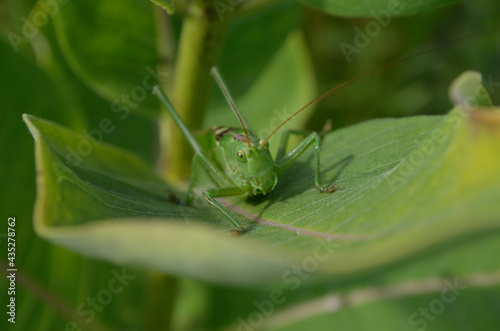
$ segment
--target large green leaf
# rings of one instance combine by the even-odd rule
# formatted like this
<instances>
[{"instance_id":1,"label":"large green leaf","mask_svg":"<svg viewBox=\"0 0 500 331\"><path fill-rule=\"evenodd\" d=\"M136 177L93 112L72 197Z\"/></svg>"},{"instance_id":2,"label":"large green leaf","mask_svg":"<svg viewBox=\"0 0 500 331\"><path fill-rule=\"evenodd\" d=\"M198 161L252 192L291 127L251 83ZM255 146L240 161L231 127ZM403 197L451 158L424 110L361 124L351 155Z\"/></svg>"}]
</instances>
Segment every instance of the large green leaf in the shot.
<instances>
[{"instance_id":1,"label":"large green leaf","mask_svg":"<svg viewBox=\"0 0 500 331\"><path fill-rule=\"evenodd\" d=\"M288 39L290 32L296 30L300 23L301 17L301 6L294 1L287 0L279 2L265 10L250 16L237 20L228 27L227 37L222 50L218 64L227 86L235 98L243 95L255 84L255 80L260 79L261 74L280 56ZM304 59L302 54L298 51L299 61Z\"/></svg>"},{"instance_id":2,"label":"large green leaf","mask_svg":"<svg viewBox=\"0 0 500 331\"><path fill-rule=\"evenodd\" d=\"M151 87L167 77L168 73L155 73L157 61L155 30L152 5L142 0L126 1L107 0L102 1L70 2L59 8L60 12L54 16L55 28L60 47L66 59L74 71L95 91L103 97L115 103L113 108L126 107L130 110L144 115L153 116L158 110L156 100L150 96Z\"/></svg>"},{"instance_id":3,"label":"large green leaf","mask_svg":"<svg viewBox=\"0 0 500 331\"><path fill-rule=\"evenodd\" d=\"M132 263L163 271L226 284L251 285L280 280L293 263L311 263L318 276L336 277L402 260L427 248L467 234L499 228L500 164L498 118L499 110L480 110L470 113L458 106L446 116L427 116L399 119L374 120L333 132L325 137L322 151L323 181L339 183L341 189L333 194L320 194L313 187L310 154L303 157L283 175L276 189L269 196L241 202L237 208L254 221L244 220L248 233L232 238L226 230L232 227L224 216L202 203L195 204L196 208L184 207L169 201L166 185L136 157L125 151L103 144L92 143L88 138L54 124L29 116L25 119L35 139L38 176L38 194L34 221L37 232L48 239L82 253L121 263ZM326 253L327 258L323 264L318 261Z\"/></svg>"},{"instance_id":4,"label":"large green leaf","mask_svg":"<svg viewBox=\"0 0 500 331\"><path fill-rule=\"evenodd\" d=\"M300 0L306 4L311 5L331 14L350 17L373 17L375 24L381 24L384 26L390 22L391 18L402 15L416 14L422 12L442 7L459 2L461 0L442 0L438 1L432 0L415 1L409 0L357 0L350 1L346 0Z\"/></svg>"}]
</instances>

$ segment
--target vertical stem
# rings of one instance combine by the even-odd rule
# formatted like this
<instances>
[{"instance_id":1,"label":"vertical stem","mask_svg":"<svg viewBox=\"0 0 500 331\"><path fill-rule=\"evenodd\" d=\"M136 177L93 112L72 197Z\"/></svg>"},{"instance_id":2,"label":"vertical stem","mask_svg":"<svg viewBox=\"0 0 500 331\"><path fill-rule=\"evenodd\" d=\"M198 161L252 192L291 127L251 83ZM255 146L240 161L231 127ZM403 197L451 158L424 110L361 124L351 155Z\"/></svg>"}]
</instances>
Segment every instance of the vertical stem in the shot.
<instances>
[{"instance_id":1,"label":"vertical stem","mask_svg":"<svg viewBox=\"0 0 500 331\"><path fill-rule=\"evenodd\" d=\"M200 0L195 0L190 5L184 20L175 65L175 75L172 80L164 80L162 88L171 96L174 108L190 129L201 129L208 100L211 80L208 74L210 69L215 63L222 44L222 37L226 26L217 16L208 0L205 4ZM172 182L179 182L188 178L192 155L191 148L167 113L163 112L159 120L159 156L157 164L157 169L162 176ZM146 312L146 325L145 330L170 330L172 315L177 295L178 279L171 276L156 273L152 273L148 294ZM173 64L175 50L175 46L169 18L164 12L156 14L160 70L170 72Z\"/></svg>"},{"instance_id":2,"label":"vertical stem","mask_svg":"<svg viewBox=\"0 0 500 331\"><path fill-rule=\"evenodd\" d=\"M171 97L174 107L190 129L200 129L204 119L208 101L211 83L209 75L209 70L216 62L223 40L226 24L221 21L214 10L208 2L197 1L192 3L184 20L181 34ZM185 180L189 177L192 154L191 148L172 120L165 114L160 119L159 125L160 137L160 154L158 162L158 170L169 182L179 182Z\"/></svg>"},{"instance_id":3,"label":"vertical stem","mask_svg":"<svg viewBox=\"0 0 500 331\"><path fill-rule=\"evenodd\" d=\"M178 279L175 277L154 272L151 272L147 291L146 304L144 311L144 330L148 331L159 330L170 330L173 311L177 297L177 290ZM158 6L154 6L156 27L158 59L160 72L173 72L176 46L174 34L172 30L172 23L170 17L165 10ZM163 89L169 89L172 84L172 75L162 81Z\"/></svg>"},{"instance_id":4,"label":"vertical stem","mask_svg":"<svg viewBox=\"0 0 500 331\"><path fill-rule=\"evenodd\" d=\"M176 47L175 39L172 24L170 17L164 9L158 6L154 6L155 22L156 26L157 42L156 41L159 65L159 71L171 73L173 71ZM169 79L163 80L162 83L164 89L170 87L172 83L172 76L169 76Z\"/></svg>"},{"instance_id":5,"label":"vertical stem","mask_svg":"<svg viewBox=\"0 0 500 331\"><path fill-rule=\"evenodd\" d=\"M152 272L150 275L150 283L147 295L147 305L144 310L145 314L144 330L149 331L160 330L164 330L166 331L171 329L171 322L177 296L177 291L178 279L174 277Z\"/></svg>"}]
</instances>

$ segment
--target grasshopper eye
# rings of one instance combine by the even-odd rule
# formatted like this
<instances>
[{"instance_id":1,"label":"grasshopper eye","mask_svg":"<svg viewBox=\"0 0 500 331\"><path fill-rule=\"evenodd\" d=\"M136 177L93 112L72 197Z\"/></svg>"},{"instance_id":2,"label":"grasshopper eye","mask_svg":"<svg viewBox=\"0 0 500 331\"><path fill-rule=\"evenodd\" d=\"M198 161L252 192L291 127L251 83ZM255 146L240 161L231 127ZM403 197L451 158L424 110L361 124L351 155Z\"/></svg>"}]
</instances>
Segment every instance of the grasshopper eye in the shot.
<instances>
[{"instance_id":1,"label":"grasshopper eye","mask_svg":"<svg viewBox=\"0 0 500 331\"><path fill-rule=\"evenodd\" d=\"M243 150L238 150L237 155L236 153L238 161L243 162L241 163L246 163L247 159L246 154Z\"/></svg>"}]
</instances>

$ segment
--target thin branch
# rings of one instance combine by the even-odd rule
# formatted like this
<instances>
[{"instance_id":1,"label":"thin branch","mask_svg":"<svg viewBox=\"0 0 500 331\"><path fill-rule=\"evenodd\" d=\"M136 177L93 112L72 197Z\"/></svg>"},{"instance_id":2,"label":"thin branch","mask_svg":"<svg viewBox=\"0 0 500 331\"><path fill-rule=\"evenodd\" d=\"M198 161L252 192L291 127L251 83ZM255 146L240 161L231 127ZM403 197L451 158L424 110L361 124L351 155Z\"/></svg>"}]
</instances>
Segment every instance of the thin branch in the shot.
<instances>
[{"instance_id":1,"label":"thin branch","mask_svg":"<svg viewBox=\"0 0 500 331\"><path fill-rule=\"evenodd\" d=\"M470 287L489 287L500 283L500 271L495 271L488 273L477 273L458 277L438 278L430 278L419 280L403 282L398 284L376 287L370 287L359 289L346 293L332 293L325 296L300 303L279 311L263 322L262 329L279 329L306 319L319 315L329 313L335 313L348 307L355 307L367 304L376 301L403 298L405 297L440 292L451 284L456 285Z\"/></svg>"}]
</instances>

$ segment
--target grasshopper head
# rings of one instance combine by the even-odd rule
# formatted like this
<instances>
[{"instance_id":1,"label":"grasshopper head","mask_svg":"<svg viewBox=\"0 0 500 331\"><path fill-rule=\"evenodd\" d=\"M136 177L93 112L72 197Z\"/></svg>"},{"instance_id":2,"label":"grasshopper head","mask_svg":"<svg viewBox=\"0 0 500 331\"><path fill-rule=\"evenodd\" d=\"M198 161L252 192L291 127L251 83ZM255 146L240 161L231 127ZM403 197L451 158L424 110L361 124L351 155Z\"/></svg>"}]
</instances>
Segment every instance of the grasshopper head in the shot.
<instances>
[{"instance_id":1,"label":"grasshopper head","mask_svg":"<svg viewBox=\"0 0 500 331\"><path fill-rule=\"evenodd\" d=\"M277 184L278 178L273 166L274 162L269 151L269 144L261 140L257 142L255 141L248 144L241 144L236 152L236 163L242 179L251 185L253 195L262 194L266 194L272 191Z\"/></svg>"}]
</instances>

